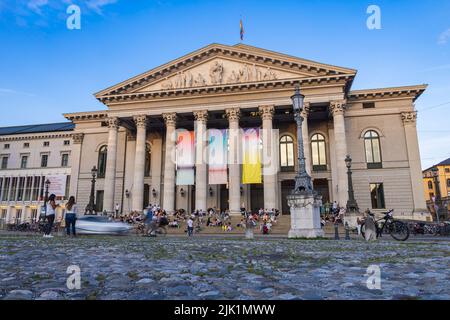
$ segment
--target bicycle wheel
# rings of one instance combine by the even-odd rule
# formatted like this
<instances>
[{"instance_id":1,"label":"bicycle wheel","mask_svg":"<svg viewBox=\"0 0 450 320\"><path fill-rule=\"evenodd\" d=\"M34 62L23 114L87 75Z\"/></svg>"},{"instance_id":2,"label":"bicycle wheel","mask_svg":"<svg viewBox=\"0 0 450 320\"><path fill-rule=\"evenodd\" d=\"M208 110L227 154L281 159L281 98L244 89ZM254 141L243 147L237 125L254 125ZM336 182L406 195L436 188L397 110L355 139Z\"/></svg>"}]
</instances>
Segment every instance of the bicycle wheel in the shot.
<instances>
[{"instance_id":1,"label":"bicycle wheel","mask_svg":"<svg viewBox=\"0 0 450 320\"><path fill-rule=\"evenodd\" d=\"M156 232L157 232L158 235L162 236L166 236L167 232L167 230L163 227L159 227Z\"/></svg>"},{"instance_id":2,"label":"bicycle wheel","mask_svg":"<svg viewBox=\"0 0 450 320\"><path fill-rule=\"evenodd\" d=\"M406 241L409 237L410 234L409 229L406 224L400 221L394 221L389 224L388 229L390 234L393 239L400 241Z\"/></svg>"}]
</instances>

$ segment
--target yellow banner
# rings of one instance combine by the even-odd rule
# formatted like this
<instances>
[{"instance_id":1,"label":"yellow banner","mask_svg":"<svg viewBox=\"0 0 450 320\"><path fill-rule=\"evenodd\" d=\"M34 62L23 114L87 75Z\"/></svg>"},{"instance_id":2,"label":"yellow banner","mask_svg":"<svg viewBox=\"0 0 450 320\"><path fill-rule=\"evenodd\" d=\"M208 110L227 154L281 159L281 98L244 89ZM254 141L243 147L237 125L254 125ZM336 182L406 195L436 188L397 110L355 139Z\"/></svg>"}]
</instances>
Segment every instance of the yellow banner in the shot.
<instances>
[{"instance_id":1,"label":"yellow banner","mask_svg":"<svg viewBox=\"0 0 450 320\"><path fill-rule=\"evenodd\" d=\"M259 129L255 128L244 129L243 138L243 161L242 184L258 184L262 183L260 147Z\"/></svg>"}]
</instances>

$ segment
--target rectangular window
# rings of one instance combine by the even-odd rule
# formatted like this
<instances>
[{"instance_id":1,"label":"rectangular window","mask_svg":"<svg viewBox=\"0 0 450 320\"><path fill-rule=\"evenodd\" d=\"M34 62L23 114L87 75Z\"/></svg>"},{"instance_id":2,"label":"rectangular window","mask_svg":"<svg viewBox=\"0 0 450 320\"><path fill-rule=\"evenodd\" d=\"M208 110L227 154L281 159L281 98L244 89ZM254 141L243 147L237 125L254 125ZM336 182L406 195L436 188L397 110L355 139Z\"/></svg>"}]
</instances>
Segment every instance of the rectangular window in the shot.
<instances>
[{"instance_id":1,"label":"rectangular window","mask_svg":"<svg viewBox=\"0 0 450 320\"><path fill-rule=\"evenodd\" d=\"M4 149L9 149L10 148L10 144L4 144Z\"/></svg>"},{"instance_id":2,"label":"rectangular window","mask_svg":"<svg viewBox=\"0 0 450 320\"><path fill-rule=\"evenodd\" d=\"M70 145L70 140L64 140L64 144L65 146Z\"/></svg>"},{"instance_id":3,"label":"rectangular window","mask_svg":"<svg viewBox=\"0 0 450 320\"><path fill-rule=\"evenodd\" d=\"M20 176L18 184L17 197L17 201L23 201L25 181L25 178Z\"/></svg>"},{"instance_id":4,"label":"rectangular window","mask_svg":"<svg viewBox=\"0 0 450 320\"><path fill-rule=\"evenodd\" d=\"M32 187L33 177L27 177L26 180L25 190L25 194L24 201L31 201L31 197Z\"/></svg>"},{"instance_id":5,"label":"rectangular window","mask_svg":"<svg viewBox=\"0 0 450 320\"><path fill-rule=\"evenodd\" d=\"M19 224L21 223L22 215L22 209L17 209L16 214L16 222L14 223Z\"/></svg>"},{"instance_id":6,"label":"rectangular window","mask_svg":"<svg viewBox=\"0 0 450 320\"><path fill-rule=\"evenodd\" d=\"M447 187L449 187L450 189L450 179L447 179Z\"/></svg>"},{"instance_id":7,"label":"rectangular window","mask_svg":"<svg viewBox=\"0 0 450 320\"><path fill-rule=\"evenodd\" d=\"M9 178L5 178L4 181L2 195L2 201L8 201L8 197L9 195L8 193L10 185L11 178L7 177Z\"/></svg>"},{"instance_id":8,"label":"rectangular window","mask_svg":"<svg viewBox=\"0 0 450 320\"><path fill-rule=\"evenodd\" d=\"M68 175L66 180L65 193L65 199L68 199L70 195L69 196L70 182L71 177L72 176Z\"/></svg>"},{"instance_id":9,"label":"rectangular window","mask_svg":"<svg viewBox=\"0 0 450 320\"><path fill-rule=\"evenodd\" d=\"M445 173L450 173L450 168L445 168Z\"/></svg>"},{"instance_id":10,"label":"rectangular window","mask_svg":"<svg viewBox=\"0 0 450 320\"><path fill-rule=\"evenodd\" d=\"M3 157L2 158L1 165L1 169L7 169L8 165L8 158L10 157L5 156Z\"/></svg>"},{"instance_id":11,"label":"rectangular window","mask_svg":"<svg viewBox=\"0 0 450 320\"><path fill-rule=\"evenodd\" d=\"M4 220L6 219L7 215L7 209L2 209L1 212L1 219Z\"/></svg>"},{"instance_id":12,"label":"rectangular window","mask_svg":"<svg viewBox=\"0 0 450 320\"><path fill-rule=\"evenodd\" d=\"M45 154L41 156L41 167L47 167L48 163L48 156L49 155Z\"/></svg>"},{"instance_id":13,"label":"rectangular window","mask_svg":"<svg viewBox=\"0 0 450 320\"><path fill-rule=\"evenodd\" d=\"M29 148L30 144L27 142L26 141L23 145L23 148Z\"/></svg>"},{"instance_id":14,"label":"rectangular window","mask_svg":"<svg viewBox=\"0 0 450 320\"><path fill-rule=\"evenodd\" d=\"M48 141L44 141L43 144L44 147L48 147L50 144L50 142Z\"/></svg>"},{"instance_id":15,"label":"rectangular window","mask_svg":"<svg viewBox=\"0 0 450 320\"><path fill-rule=\"evenodd\" d=\"M21 159L21 169L23 169L27 168L28 156L22 156Z\"/></svg>"},{"instance_id":16,"label":"rectangular window","mask_svg":"<svg viewBox=\"0 0 450 320\"><path fill-rule=\"evenodd\" d=\"M363 107L364 109L369 108L375 108L375 103L373 102L365 102L364 104L363 102Z\"/></svg>"},{"instance_id":17,"label":"rectangular window","mask_svg":"<svg viewBox=\"0 0 450 320\"><path fill-rule=\"evenodd\" d=\"M67 154L62 154L61 159L61 167L67 167L68 165L69 155Z\"/></svg>"},{"instance_id":18,"label":"rectangular window","mask_svg":"<svg viewBox=\"0 0 450 320\"><path fill-rule=\"evenodd\" d=\"M36 201L38 200L40 184L40 177L38 176L36 177L34 177L34 184L32 194L32 201Z\"/></svg>"},{"instance_id":19,"label":"rectangular window","mask_svg":"<svg viewBox=\"0 0 450 320\"><path fill-rule=\"evenodd\" d=\"M383 183L371 183L370 186L371 197L372 209L385 209L385 205L384 192Z\"/></svg>"},{"instance_id":20,"label":"rectangular window","mask_svg":"<svg viewBox=\"0 0 450 320\"><path fill-rule=\"evenodd\" d=\"M12 177L11 191L9 197L9 201L16 201L16 193L18 180L19 179L14 177L13 179Z\"/></svg>"}]
</instances>

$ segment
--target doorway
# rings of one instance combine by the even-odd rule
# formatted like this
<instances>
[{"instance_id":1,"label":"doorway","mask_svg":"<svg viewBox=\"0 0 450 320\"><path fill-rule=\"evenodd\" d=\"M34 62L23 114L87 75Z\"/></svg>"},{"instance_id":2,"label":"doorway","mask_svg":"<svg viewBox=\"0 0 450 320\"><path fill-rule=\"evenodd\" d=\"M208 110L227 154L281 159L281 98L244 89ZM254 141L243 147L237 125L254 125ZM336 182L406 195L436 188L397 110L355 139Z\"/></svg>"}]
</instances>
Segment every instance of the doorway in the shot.
<instances>
[{"instance_id":1,"label":"doorway","mask_svg":"<svg viewBox=\"0 0 450 320\"><path fill-rule=\"evenodd\" d=\"M295 186L295 181L293 180L285 180L281 182L281 186L282 206L282 214L290 214L290 210L288 205L287 202L287 196L290 195L293 190Z\"/></svg>"},{"instance_id":2,"label":"doorway","mask_svg":"<svg viewBox=\"0 0 450 320\"><path fill-rule=\"evenodd\" d=\"M95 206L97 214L98 213L102 213L103 211L103 207L104 191L102 190L97 190L96 193L96 202Z\"/></svg>"},{"instance_id":3,"label":"doorway","mask_svg":"<svg viewBox=\"0 0 450 320\"><path fill-rule=\"evenodd\" d=\"M146 208L150 203L149 204L150 190L150 185L148 184L144 184L144 191L143 204L143 208Z\"/></svg>"},{"instance_id":4,"label":"doorway","mask_svg":"<svg viewBox=\"0 0 450 320\"><path fill-rule=\"evenodd\" d=\"M329 202L330 199L329 190L328 180L326 179L315 179L313 182L314 190L318 192L318 194L322 196L322 203L325 203Z\"/></svg>"},{"instance_id":5,"label":"doorway","mask_svg":"<svg viewBox=\"0 0 450 320\"><path fill-rule=\"evenodd\" d=\"M258 212L260 208L266 209L270 210L272 208L264 208L264 193L263 184L251 184L250 187L250 206L251 210L253 213Z\"/></svg>"},{"instance_id":6,"label":"doorway","mask_svg":"<svg viewBox=\"0 0 450 320\"><path fill-rule=\"evenodd\" d=\"M229 209L229 191L226 186L227 185L220 185L220 211L224 211Z\"/></svg>"}]
</instances>

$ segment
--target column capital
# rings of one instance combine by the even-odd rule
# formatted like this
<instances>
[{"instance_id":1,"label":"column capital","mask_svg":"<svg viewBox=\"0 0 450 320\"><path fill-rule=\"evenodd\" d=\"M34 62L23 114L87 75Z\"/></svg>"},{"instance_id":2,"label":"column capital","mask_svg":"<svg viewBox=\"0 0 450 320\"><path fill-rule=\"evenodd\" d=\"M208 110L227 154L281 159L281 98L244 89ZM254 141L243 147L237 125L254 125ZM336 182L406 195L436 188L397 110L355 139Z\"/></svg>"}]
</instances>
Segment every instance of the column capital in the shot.
<instances>
[{"instance_id":1,"label":"column capital","mask_svg":"<svg viewBox=\"0 0 450 320\"><path fill-rule=\"evenodd\" d=\"M307 119L309 115L310 109L310 102L305 102L304 105L303 109L301 113L301 116L305 119Z\"/></svg>"},{"instance_id":2,"label":"column capital","mask_svg":"<svg viewBox=\"0 0 450 320\"><path fill-rule=\"evenodd\" d=\"M407 125L410 124L415 125L417 120L417 113L416 111L413 111L409 112L403 112L402 111L401 116L403 123L403 125Z\"/></svg>"},{"instance_id":3,"label":"column capital","mask_svg":"<svg viewBox=\"0 0 450 320\"><path fill-rule=\"evenodd\" d=\"M343 115L345 111L346 107L346 100L338 100L336 101L330 101L330 111L333 116L341 114Z\"/></svg>"},{"instance_id":4,"label":"column capital","mask_svg":"<svg viewBox=\"0 0 450 320\"><path fill-rule=\"evenodd\" d=\"M259 106L259 112L262 119L263 120L272 120L273 118L274 113L275 109L273 105L262 105L264 106Z\"/></svg>"},{"instance_id":5,"label":"column capital","mask_svg":"<svg viewBox=\"0 0 450 320\"><path fill-rule=\"evenodd\" d=\"M72 135L73 143L76 144L81 144L83 141L84 137L84 133L76 133Z\"/></svg>"},{"instance_id":6,"label":"column capital","mask_svg":"<svg viewBox=\"0 0 450 320\"><path fill-rule=\"evenodd\" d=\"M238 121L239 121L240 117L240 108L239 108L235 107L237 108L233 108L225 109L225 111L226 115L229 121L229 122Z\"/></svg>"},{"instance_id":7,"label":"column capital","mask_svg":"<svg viewBox=\"0 0 450 320\"><path fill-rule=\"evenodd\" d=\"M108 117L106 120L109 129L115 129L117 130L119 126L120 122L118 118L116 117Z\"/></svg>"},{"instance_id":8,"label":"column capital","mask_svg":"<svg viewBox=\"0 0 450 320\"><path fill-rule=\"evenodd\" d=\"M134 116L133 118L137 128L146 128L147 122L147 116L145 115L141 115L137 116Z\"/></svg>"},{"instance_id":9,"label":"column capital","mask_svg":"<svg viewBox=\"0 0 450 320\"><path fill-rule=\"evenodd\" d=\"M167 127L168 126L174 126L176 125L177 115L176 113L163 113L162 116Z\"/></svg>"},{"instance_id":10,"label":"column capital","mask_svg":"<svg viewBox=\"0 0 450 320\"><path fill-rule=\"evenodd\" d=\"M208 112L207 110L203 110L201 111L195 111L193 112L195 120L198 121L207 122L208 116Z\"/></svg>"}]
</instances>

